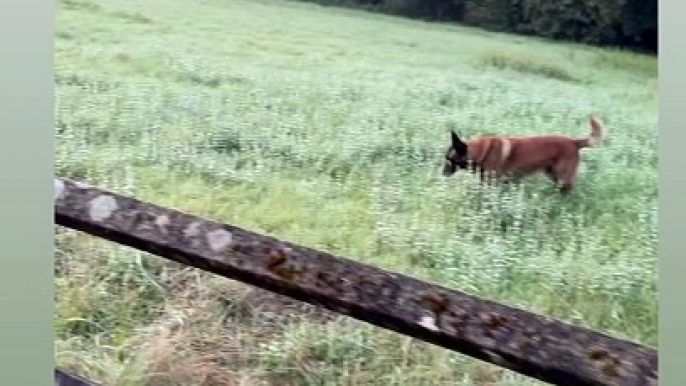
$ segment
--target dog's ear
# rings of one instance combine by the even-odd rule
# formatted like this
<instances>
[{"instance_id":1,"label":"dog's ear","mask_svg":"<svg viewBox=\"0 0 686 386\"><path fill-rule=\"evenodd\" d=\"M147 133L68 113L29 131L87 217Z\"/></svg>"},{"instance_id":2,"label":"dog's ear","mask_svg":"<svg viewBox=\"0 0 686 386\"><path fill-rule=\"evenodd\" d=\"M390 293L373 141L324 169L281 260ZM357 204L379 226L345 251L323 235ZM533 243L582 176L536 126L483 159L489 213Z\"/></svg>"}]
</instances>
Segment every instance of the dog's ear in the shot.
<instances>
[{"instance_id":1,"label":"dog's ear","mask_svg":"<svg viewBox=\"0 0 686 386\"><path fill-rule=\"evenodd\" d=\"M467 154L467 144L462 141L457 134L453 131L451 131L451 140L452 146L458 154L463 155Z\"/></svg>"},{"instance_id":2,"label":"dog's ear","mask_svg":"<svg viewBox=\"0 0 686 386\"><path fill-rule=\"evenodd\" d=\"M458 136L455 132L451 130L451 141L453 145L462 141L460 139Z\"/></svg>"}]
</instances>

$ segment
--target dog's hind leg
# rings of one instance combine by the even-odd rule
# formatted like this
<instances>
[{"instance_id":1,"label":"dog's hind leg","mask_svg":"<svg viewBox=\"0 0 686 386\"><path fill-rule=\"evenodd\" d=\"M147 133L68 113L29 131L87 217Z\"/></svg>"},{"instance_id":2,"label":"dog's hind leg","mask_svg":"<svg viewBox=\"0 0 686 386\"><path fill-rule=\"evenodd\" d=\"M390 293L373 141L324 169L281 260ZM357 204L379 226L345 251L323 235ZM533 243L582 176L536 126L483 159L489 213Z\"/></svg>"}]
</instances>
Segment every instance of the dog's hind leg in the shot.
<instances>
[{"instance_id":1,"label":"dog's hind leg","mask_svg":"<svg viewBox=\"0 0 686 386\"><path fill-rule=\"evenodd\" d=\"M552 166L551 166L544 168L544 173L547 177L551 179L552 182L557 184L557 177L554 170Z\"/></svg>"},{"instance_id":2,"label":"dog's hind leg","mask_svg":"<svg viewBox=\"0 0 686 386\"><path fill-rule=\"evenodd\" d=\"M561 193L565 194L570 192L576 182L579 162L579 157L576 155L564 159L553 165L552 169L555 179L555 181Z\"/></svg>"}]
</instances>

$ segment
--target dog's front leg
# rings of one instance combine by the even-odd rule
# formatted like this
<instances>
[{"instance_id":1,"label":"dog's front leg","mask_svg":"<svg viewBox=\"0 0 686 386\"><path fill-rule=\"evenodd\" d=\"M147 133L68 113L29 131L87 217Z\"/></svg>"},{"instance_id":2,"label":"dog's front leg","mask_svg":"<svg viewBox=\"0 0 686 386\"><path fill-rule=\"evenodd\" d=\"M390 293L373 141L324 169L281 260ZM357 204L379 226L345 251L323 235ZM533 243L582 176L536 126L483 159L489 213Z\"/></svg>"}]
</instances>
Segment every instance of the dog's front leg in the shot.
<instances>
[{"instance_id":1,"label":"dog's front leg","mask_svg":"<svg viewBox=\"0 0 686 386\"><path fill-rule=\"evenodd\" d=\"M523 176L515 172L498 171L497 173L496 171L496 179L500 181L505 184L511 184L516 183L520 181L522 177Z\"/></svg>"},{"instance_id":2,"label":"dog's front leg","mask_svg":"<svg viewBox=\"0 0 686 386\"><path fill-rule=\"evenodd\" d=\"M480 177L481 183L486 185L488 186L492 186L500 177L498 173L491 170L487 170L481 169L480 173Z\"/></svg>"},{"instance_id":3,"label":"dog's front leg","mask_svg":"<svg viewBox=\"0 0 686 386\"><path fill-rule=\"evenodd\" d=\"M482 169L484 168L479 168L478 170L480 182L483 183L487 182L487 178L488 178L486 170Z\"/></svg>"}]
</instances>

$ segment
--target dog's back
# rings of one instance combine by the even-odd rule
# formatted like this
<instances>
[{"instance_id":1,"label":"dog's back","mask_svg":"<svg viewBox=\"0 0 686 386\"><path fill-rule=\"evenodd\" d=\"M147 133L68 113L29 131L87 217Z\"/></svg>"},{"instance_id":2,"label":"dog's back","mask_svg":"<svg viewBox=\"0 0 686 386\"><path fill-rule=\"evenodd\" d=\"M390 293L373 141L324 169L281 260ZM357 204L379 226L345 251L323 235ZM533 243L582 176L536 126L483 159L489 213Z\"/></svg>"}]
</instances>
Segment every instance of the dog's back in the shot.
<instances>
[{"instance_id":1,"label":"dog's back","mask_svg":"<svg viewBox=\"0 0 686 386\"><path fill-rule=\"evenodd\" d=\"M577 151L577 147L566 138L558 136L518 137L492 136L481 136L469 141L469 155L483 170L508 172L506 171L515 171L520 174L527 174L543 168L553 163L561 156Z\"/></svg>"},{"instance_id":2,"label":"dog's back","mask_svg":"<svg viewBox=\"0 0 686 386\"><path fill-rule=\"evenodd\" d=\"M507 170L514 170L521 174L529 174L551 166L561 159L577 157L579 148L575 141L563 136L553 135L543 136L524 138L503 138L511 143L511 149L507 162L503 163L507 166Z\"/></svg>"}]
</instances>

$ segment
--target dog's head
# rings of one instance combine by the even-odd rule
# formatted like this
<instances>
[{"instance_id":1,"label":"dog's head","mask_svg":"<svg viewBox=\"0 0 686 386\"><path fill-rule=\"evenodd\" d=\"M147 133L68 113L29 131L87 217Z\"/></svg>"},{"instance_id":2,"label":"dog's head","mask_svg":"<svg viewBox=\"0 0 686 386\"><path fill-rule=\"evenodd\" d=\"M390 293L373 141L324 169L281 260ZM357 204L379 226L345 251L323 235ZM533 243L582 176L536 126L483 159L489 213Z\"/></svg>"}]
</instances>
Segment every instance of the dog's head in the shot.
<instances>
[{"instance_id":1,"label":"dog's head","mask_svg":"<svg viewBox=\"0 0 686 386\"><path fill-rule=\"evenodd\" d=\"M468 147L467 143L463 142L454 131L451 131L451 143L446 153L443 171L443 175L447 177L454 174L461 169L467 169L468 165Z\"/></svg>"}]
</instances>

